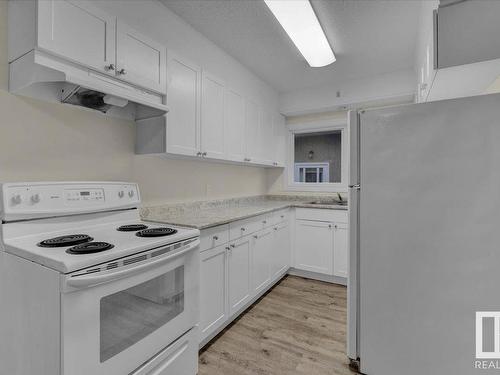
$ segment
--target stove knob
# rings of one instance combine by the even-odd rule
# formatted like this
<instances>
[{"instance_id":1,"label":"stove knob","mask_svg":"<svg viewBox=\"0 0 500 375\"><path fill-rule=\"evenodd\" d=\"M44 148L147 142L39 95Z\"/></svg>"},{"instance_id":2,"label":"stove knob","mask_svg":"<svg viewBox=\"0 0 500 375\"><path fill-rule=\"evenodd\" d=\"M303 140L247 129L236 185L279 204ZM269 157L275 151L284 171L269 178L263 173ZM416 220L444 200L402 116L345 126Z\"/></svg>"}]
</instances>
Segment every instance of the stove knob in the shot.
<instances>
[{"instance_id":1,"label":"stove knob","mask_svg":"<svg viewBox=\"0 0 500 375\"><path fill-rule=\"evenodd\" d=\"M40 196L38 193L31 196L31 202L35 204L39 202L40 202Z\"/></svg>"},{"instance_id":2,"label":"stove knob","mask_svg":"<svg viewBox=\"0 0 500 375\"><path fill-rule=\"evenodd\" d=\"M118 193L118 197L121 198L125 197L124 196L124 191L119 191Z\"/></svg>"},{"instance_id":3,"label":"stove knob","mask_svg":"<svg viewBox=\"0 0 500 375\"><path fill-rule=\"evenodd\" d=\"M12 204L16 205L21 203L22 202L22 198L20 194L15 194L17 195L12 196L11 200Z\"/></svg>"},{"instance_id":4,"label":"stove knob","mask_svg":"<svg viewBox=\"0 0 500 375\"><path fill-rule=\"evenodd\" d=\"M131 189L128 193L128 194L131 199L134 195L134 191L132 190Z\"/></svg>"}]
</instances>

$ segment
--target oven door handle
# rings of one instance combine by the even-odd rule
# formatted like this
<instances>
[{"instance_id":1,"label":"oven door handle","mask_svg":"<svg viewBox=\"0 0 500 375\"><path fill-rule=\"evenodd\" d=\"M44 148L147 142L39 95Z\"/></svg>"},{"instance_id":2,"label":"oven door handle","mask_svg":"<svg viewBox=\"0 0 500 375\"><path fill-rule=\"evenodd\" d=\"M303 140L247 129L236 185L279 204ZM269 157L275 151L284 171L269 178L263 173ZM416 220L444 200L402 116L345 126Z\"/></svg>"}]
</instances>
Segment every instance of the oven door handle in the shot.
<instances>
[{"instance_id":1,"label":"oven door handle","mask_svg":"<svg viewBox=\"0 0 500 375\"><path fill-rule=\"evenodd\" d=\"M129 267L119 270L113 271L97 272L92 274L70 277L66 281L66 285L80 289L92 286L98 284L100 284L131 276L149 269L157 267L177 257L181 256L199 246L201 240L197 239L178 251L172 254L167 254L153 259L149 259L148 262L131 267Z\"/></svg>"}]
</instances>

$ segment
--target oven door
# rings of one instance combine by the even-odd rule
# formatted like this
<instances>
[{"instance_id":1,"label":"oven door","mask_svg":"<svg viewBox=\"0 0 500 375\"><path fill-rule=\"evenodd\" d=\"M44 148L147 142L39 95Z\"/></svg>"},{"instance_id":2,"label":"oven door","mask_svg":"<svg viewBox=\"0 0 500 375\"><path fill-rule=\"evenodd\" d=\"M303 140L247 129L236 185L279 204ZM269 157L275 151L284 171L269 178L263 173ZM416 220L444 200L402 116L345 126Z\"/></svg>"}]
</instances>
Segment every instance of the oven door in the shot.
<instances>
[{"instance_id":1,"label":"oven door","mask_svg":"<svg viewBox=\"0 0 500 375\"><path fill-rule=\"evenodd\" d=\"M199 263L198 239L156 257L152 257L153 252L149 253L146 260L131 264L122 260L119 267L109 269L109 265L101 266L102 272L72 274L65 277L62 297L62 365L62 375L127 375L146 362L179 337L196 325L199 313L198 303Z\"/></svg>"}]
</instances>

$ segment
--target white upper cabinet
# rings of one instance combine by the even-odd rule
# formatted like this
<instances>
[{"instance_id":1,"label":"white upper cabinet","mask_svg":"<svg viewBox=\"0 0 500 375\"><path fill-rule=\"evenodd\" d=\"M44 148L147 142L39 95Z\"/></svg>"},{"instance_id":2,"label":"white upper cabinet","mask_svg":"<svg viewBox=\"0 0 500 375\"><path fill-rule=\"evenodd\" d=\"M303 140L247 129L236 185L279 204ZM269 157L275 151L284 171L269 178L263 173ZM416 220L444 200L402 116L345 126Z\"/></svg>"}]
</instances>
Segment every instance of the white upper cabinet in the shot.
<instances>
[{"instance_id":1,"label":"white upper cabinet","mask_svg":"<svg viewBox=\"0 0 500 375\"><path fill-rule=\"evenodd\" d=\"M275 152L275 147L273 129L273 113L266 109L262 109L262 113L260 126L259 149L259 157L262 163L269 165L273 165Z\"/></svg>"},{"instance_id":2,"label":"white upper cabinet","mask_svg":"<svg viewBox=\"0 0 500 375\"><path fill-rule=\"evenodd\" d=\"M37 41L38 47L72 61L109 74L115 75L115 34L116 18L109 15L93 6L90 1L54 0L37 1L38 26Z\"/></svg>"},{"instance_id":3,"label":"white upper cabinet","mask_svg":"<svg viewBox=\"0 0 500 375\"><path fill-rule=\"evenodd\" d=\"M256 162L259 158L259 130L261 118L258 105L254 102L247 99L245 107L245 152L246 156L245 161L250 162Z\"/></svg>"},{"instance_id":4,"label":"white upper cabinet","mask_svg":"<svg viewBox=\"0 0 500 375\"><path fill-rule=\"evenodd\" d=\"M288 134L287 133L286 125L284 116L278 113L273 118L273 131L274 157L274 162L276 166L284 167L286 162L287 138Z\"/></svg>"},{"instance_id":5,"label":"white upper cabinet","mask_svg":"<svg viewBox=\"0 0 500 375\"><path fill-rule=\"evenodd\" d=\"M145 88L162 93L166 93L166 47L141 34L132 28L118 20L116 32L116 77Z\"/></svg>"},{"instance_id":6,"label":"white upper cabinet","mask_svg":"<svg viewBox=\"0 0 500 375\"><path fill-rule=\"evenodd\" d=\"M244 97L235 91L227 88L225 96L224 109L225 121L224 119L225 127L224 129L225 133L224 139L225 143L226 159L233 161L244 161L245 155L245 101Z\"/></svg>"},{"instance_id":7,"label":"white upper cabinet","mask_svg":"<svg viewBox=\"0 0 500 375\"><path fill-rule=\"evenodd\" d=\"M199 152L200 108L201 70L199 66L189 62L173 53L168 52L167 89L167 104L171 110L167 113L166 138L166 153L192 156L196 156Z\"/></svg>"},{"instance_id":8,"label":"white upper cabinet","mask_svg":"<svg viewBox=\"0 0 500 375\"><path fill-rule=\"evenodd\" d=\"M221 159L225 158L224 135L224 99L225 85L221 80L203 71L202 78L201 113L201 148L202 156L210 158Z\"/></svg>"}]
</instances>

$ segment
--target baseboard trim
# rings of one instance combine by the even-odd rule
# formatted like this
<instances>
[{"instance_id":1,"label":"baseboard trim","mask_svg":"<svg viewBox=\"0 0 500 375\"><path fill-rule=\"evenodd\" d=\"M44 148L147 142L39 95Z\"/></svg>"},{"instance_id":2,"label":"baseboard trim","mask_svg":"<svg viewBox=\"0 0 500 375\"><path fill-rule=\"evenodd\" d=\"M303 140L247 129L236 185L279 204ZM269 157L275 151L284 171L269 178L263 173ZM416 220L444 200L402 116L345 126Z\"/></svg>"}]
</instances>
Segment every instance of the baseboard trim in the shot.
<instances>
[{"instance_id":1,"label":"baseboard trim","mask_svg":"<svg viewBox=\"0 0 500 375\"><path fill-rule=\"evenodd\" d=\"M347 286L347 278L329 275L322 274L309 271L302 270L294 268L290 268L287 273L290 275L322 281Z\"/></svg>"}]
</instances>

